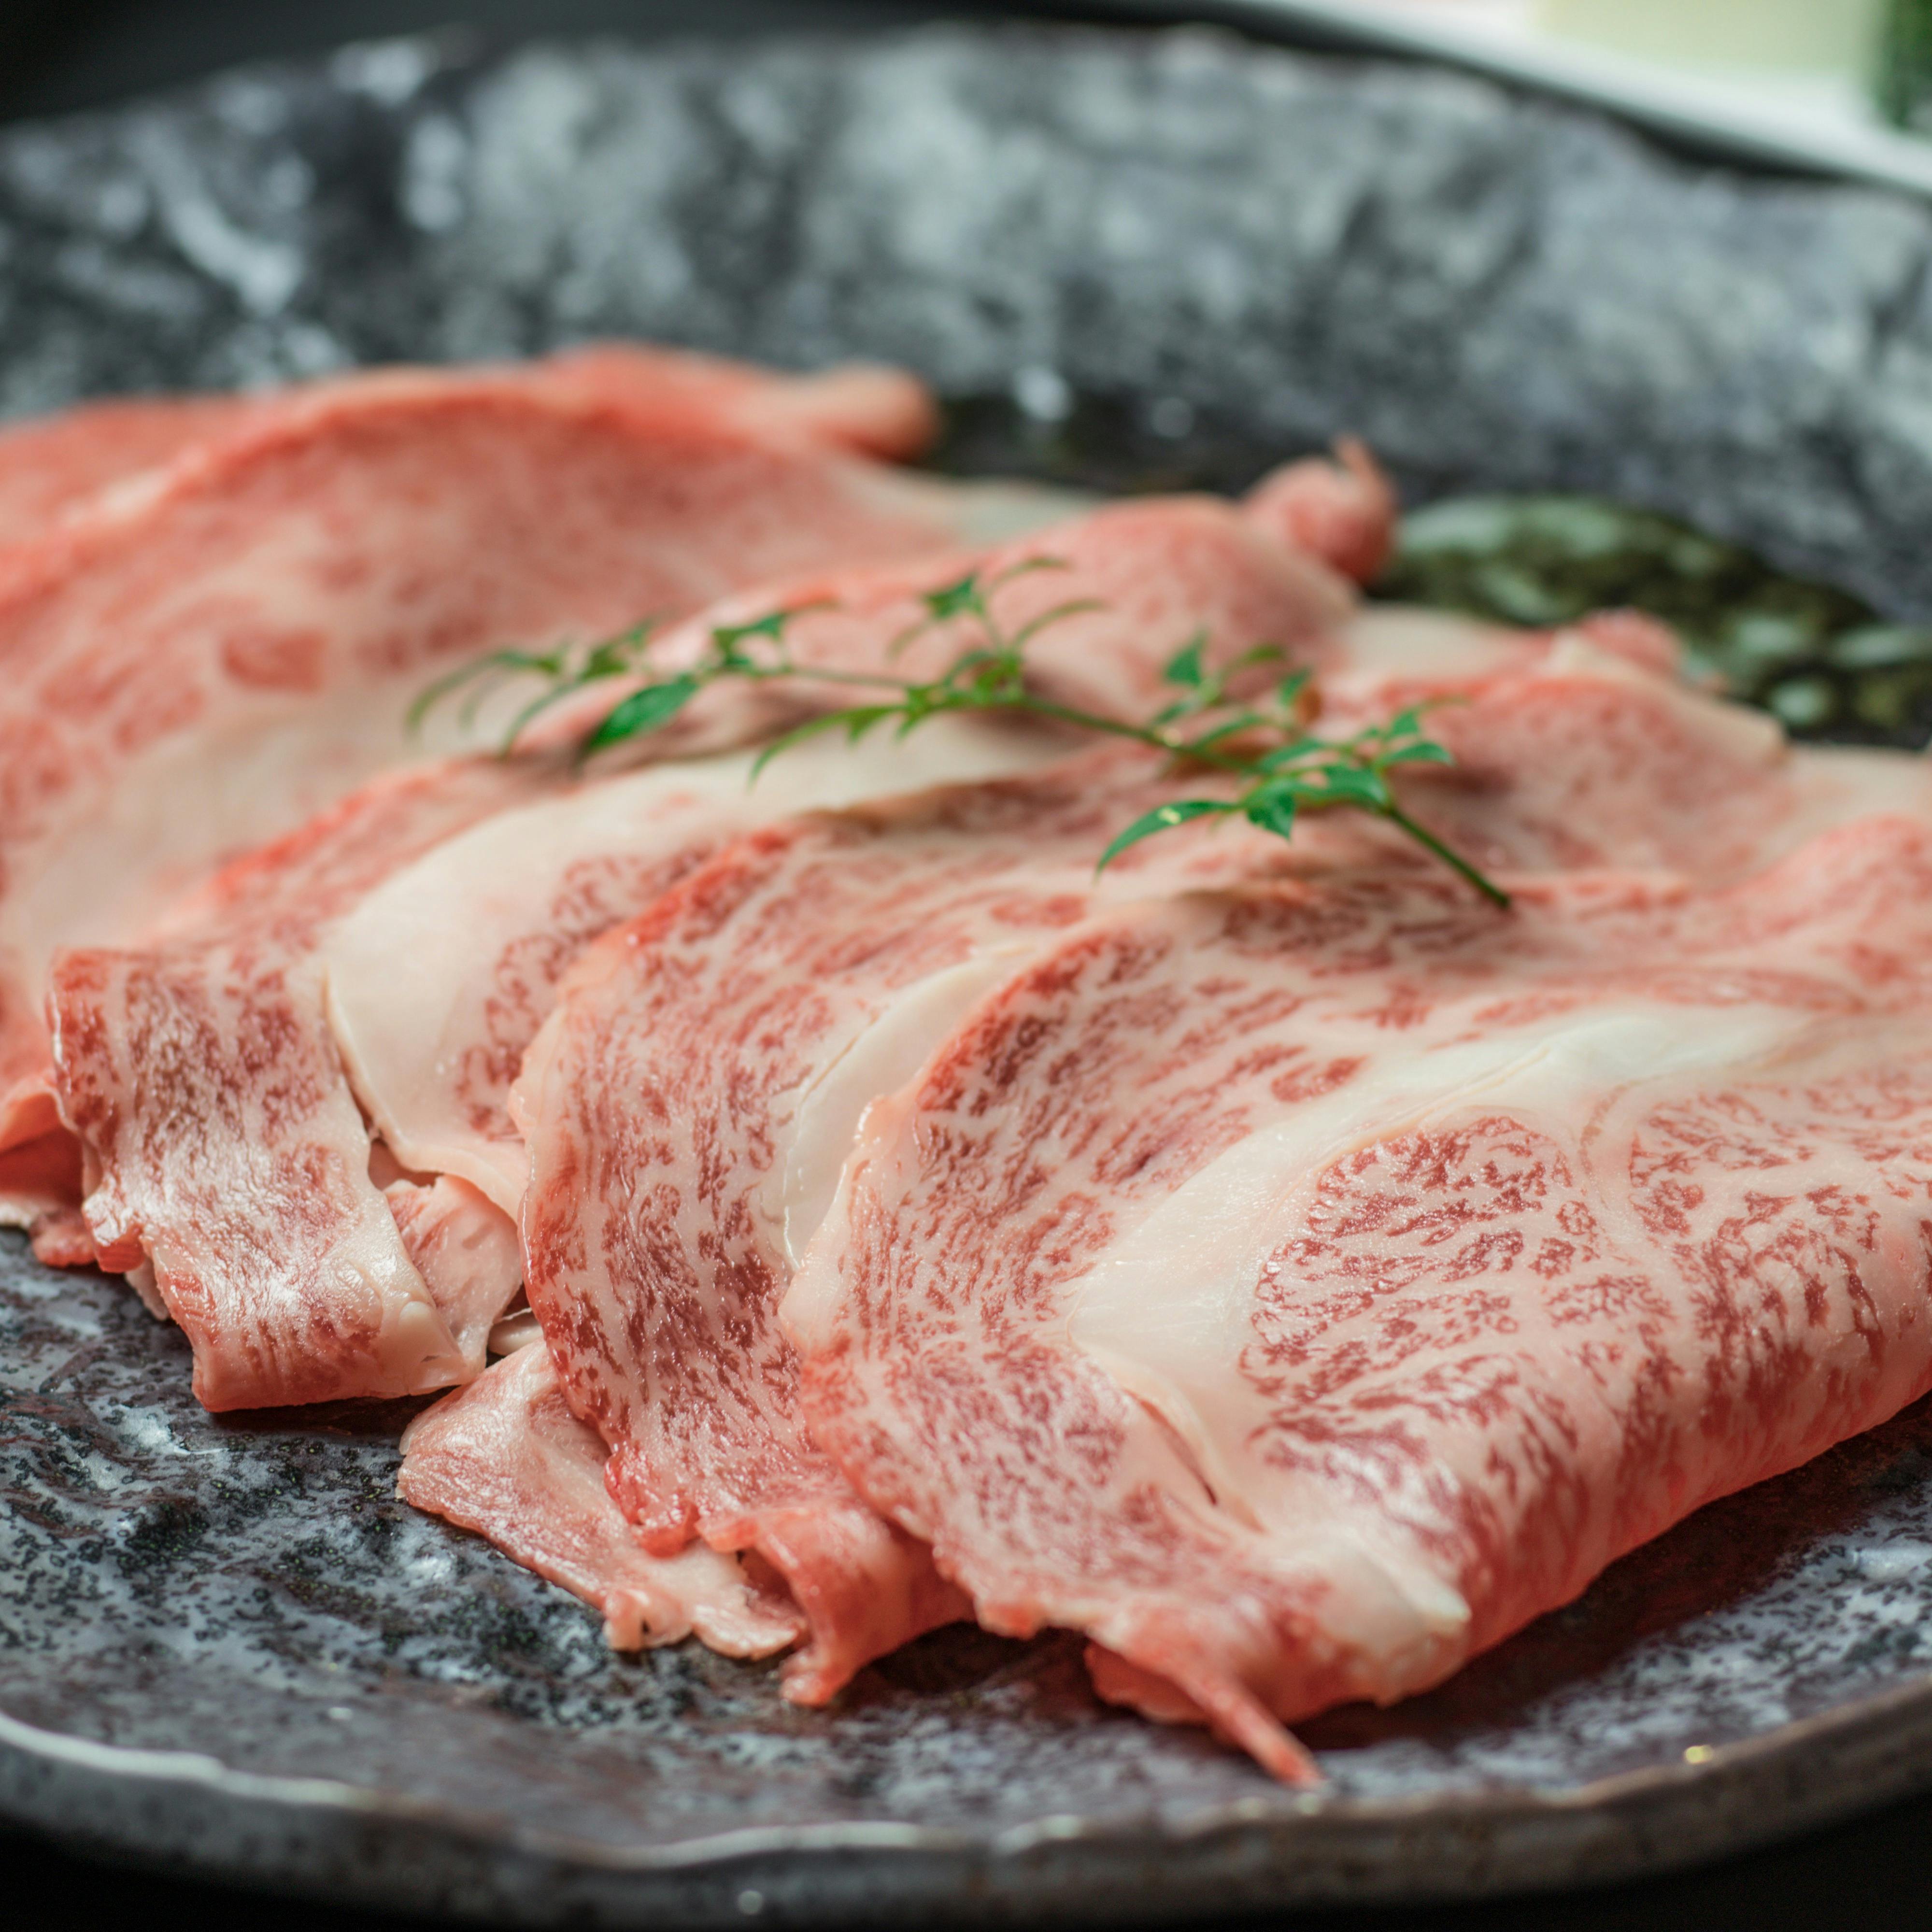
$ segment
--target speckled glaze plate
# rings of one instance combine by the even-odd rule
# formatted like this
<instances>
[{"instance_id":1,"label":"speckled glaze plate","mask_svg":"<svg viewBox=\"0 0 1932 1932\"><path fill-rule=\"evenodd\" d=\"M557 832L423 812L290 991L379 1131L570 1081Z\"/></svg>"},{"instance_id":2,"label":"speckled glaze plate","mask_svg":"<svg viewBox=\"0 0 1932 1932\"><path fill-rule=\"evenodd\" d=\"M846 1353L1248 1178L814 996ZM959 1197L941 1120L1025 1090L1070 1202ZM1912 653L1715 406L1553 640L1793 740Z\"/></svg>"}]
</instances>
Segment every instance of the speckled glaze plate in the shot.
<instances>
[{"instance_id":1,"label":"speckled glaze plate","mask_svg":"<svg viewBox=\"0 0 1932 1932\"><path fill-rule=\"evenodd\" d=\"M951 30L860 44L484 54L422 42L359 49L313 68L238 75L176 100L0 135L0 406L19 412L117 387L236 385L379 359L515 354L602 332L635 332L799 364L862 352L906 362L958 400L942 460L1124 488L1240 482L1348 427L1370 435L1418 500L1468 490L1593 491L1670 512L1909 623L1932 610L1932 211L1879 193L1690 170L1590 117L1429 70L1322 62L1204 36ZM1707 1510L1430 1696L1306 1726L1329 1783L1292 1793L1196 1732L1155 1729L1094 1702L1072 1642L940 1632L866 1672L830 1712L788 1708L771 1671L688 1648L617 1658L578 1604L392 1496L403 1407L211 1418L191 1400L186 1346L115 1282L40 1270L9 1235L0 1249L0 1813L100 1850L331 1896L530 1922L711 1923L1171 1916L1312 1900L1466 1894L1643 1871L1749 1843L1932 1781L1932 1410L1922 1406L1802 1471Z\"/></svg>"}]
</instances>

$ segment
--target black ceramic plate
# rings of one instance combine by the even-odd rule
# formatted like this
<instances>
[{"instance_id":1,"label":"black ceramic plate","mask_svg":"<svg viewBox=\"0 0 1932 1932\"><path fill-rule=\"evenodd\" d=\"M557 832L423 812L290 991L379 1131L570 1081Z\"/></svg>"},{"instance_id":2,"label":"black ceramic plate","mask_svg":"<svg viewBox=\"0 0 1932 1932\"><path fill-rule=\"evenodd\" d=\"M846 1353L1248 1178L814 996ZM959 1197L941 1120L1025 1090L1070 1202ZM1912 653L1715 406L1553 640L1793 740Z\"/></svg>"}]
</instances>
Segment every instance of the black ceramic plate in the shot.
<instances>
[{"instance_id":1,"label":"black ceramic plate","mask_svg":"<svg viewBox=\"0 0 1932 1932\"><path fill-rule=\"evenodd\" d=\"M656 54L557 49L496 61L418 43L358 50L320 68L239 75L182 100L0 137L0 405L22 410L117 386L230 386L383 358L502 356L601 332L636 332L799 364L862 352L908 362L957 400L946 460L1128 487L1244 482L1270 461L1354 428L1376 441L1416 498L1532 490L1607 496L1672 514L1835 589L1792 591L1725 550L1685 550L1658 524L1622 531L1670 598L1759 598L1754 626L1712 614L1709 648L1766 696L1811 678L1809 722L1898 736L1922 724L1918 686L1861 681L1913 663L1910 622L1932 610L1932 212L1880 194L1689 171L1603 123L1424 70L1324 64L1218 40L949 32L884 42ZM1197 1733L1155 1730L1091 1700L1072 1645L944 1632L872 1669L827 1713L785 1707L770 1672L687 1649L614 1658L584 1610L470 1539L392 1501L398 1409L211 1419L190 1400L185 1346L116 1284L42 1271L0 1240L0 1812L102 1848L337 1895L539 1922L584 1914L653 1924L1183 1913L1301 1899L1460 1893L1651 1869L1789 1829L1932 1780L1932 1412L1917 1411L1796 1474L1706 1511L1431 1696L1307 1727L1330 1782L1316 1794L1287 1792ZM1503 604L1603 583L1574 506L1486 562L1438 519L1404 566L1441 596Z\"/></svg>"}]
</instances>

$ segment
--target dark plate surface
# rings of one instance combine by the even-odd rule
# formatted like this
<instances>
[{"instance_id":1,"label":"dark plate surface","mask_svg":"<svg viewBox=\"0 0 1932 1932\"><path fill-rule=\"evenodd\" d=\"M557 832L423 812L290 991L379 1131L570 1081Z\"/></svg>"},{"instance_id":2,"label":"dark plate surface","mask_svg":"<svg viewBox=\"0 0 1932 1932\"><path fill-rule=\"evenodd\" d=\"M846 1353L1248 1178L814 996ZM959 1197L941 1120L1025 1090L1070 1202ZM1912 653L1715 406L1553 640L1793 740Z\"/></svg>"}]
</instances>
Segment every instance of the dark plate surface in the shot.
<instances>
[{"instance_id":1,"label":"dark plate surface","mask_svg":"<svg viewBox=\"0 0 1932 1932\"><path fill-rule=\"evenodd\" d=\"M1369 434L1415 494L1560 488L1646 502L1844 587L1893 620L1932 612L1932 213L1883 195L1684 170L1605 124L1447 76L1258 53L1222 40L958 32L844 46L530 52L502 62L414 42L225 80L182 100L0 137L0 404L22 410L114 387L236 384L384 358L499 356L600 332L638 332L800 364L861 352L907 361L958 398L946 460L1128 487L1238 482L1342 428ZM1286 1792L1204 1739L1102 1711L1084 1690L1075 1646L943 1633L873 1669L827 1714L784 1707L771 1672L689 1649L614 1659L580 1606L391 1496L399 1410L214 1420L188 1394L185 1346L114 1284L38 1270L15 1237L0 1240L0 1812L102 1846L368 1899L542 1921L586 1912L635 1922L1168 1914L1305 1898L1450 1894L1656 1868L1932 1782L1932 1416L1917 1411L1804 1471L1705 1512L1430 1698L1308 1727L1332 1782L1318 1796Z\"/></svg>"}]
</instances>

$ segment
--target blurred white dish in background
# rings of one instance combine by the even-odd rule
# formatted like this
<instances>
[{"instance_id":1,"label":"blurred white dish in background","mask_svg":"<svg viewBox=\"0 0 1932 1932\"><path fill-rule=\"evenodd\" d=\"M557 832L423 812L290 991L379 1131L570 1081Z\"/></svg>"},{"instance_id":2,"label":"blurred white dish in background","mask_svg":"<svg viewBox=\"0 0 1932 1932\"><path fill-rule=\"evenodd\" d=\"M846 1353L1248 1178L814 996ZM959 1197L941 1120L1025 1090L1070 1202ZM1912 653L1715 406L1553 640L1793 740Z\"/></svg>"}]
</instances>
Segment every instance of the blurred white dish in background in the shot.
<instances>
[{"instance_id":1,"label":"blurred white dish in background","mask_svg":"<svg viewBox=\"0 0 1932 1932\"><path fill-rule=\"evenodd\" d=\"M1883 0L1537 0L1514 9L1522 21L1562 37L1585 40L1677 66L1730 70L1781 69L1865 80L1875 62Z\"/></svg>"},{"instance_id":2,"label":"blurred white dish in background","mask_svg":"<svg viewBox=\"0 0 1932 1932\"><path fill-rule=\"evenodd\" d=\"M1537 0L1520 9L1525 27L1682 70L1751 106L1827 128L1878 124L1873 91L1886 0Z\"/></svg>"},{"instance_id":3,"label":"blurred white dish in background","mask_svg":"<svg viewBox=\"0 0 1932 1932\"><path fill-rule=\"evenodd\" d=\"M1880 120L1870 92L1885 0L1254 0L1257 8L1288 22L1358 38L1364 46L1430 56L1608 108L1666 136L1726 151L1757 164L1814 170L1932 194L1932 142L1896 132Z\"/></svg>"}]
</instances>

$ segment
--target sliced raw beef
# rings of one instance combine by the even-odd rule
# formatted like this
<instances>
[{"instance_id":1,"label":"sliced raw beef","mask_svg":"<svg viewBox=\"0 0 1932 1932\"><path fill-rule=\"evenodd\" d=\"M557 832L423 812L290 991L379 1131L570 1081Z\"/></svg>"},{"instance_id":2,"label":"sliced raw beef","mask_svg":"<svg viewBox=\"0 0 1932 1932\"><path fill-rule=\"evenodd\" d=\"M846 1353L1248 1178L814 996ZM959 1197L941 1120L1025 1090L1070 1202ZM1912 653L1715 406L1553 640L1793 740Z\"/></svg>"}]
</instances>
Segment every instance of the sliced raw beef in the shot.
<instances>
[{"instance_id":1,"label":"sliced raw beef","mask_svg":"<svg viewBox=\"0 0 1932 1932\"><path fill-rule=\"evenodd\" d=\"M574 1408L612 1445L608 1487L651 1548L668 1554L697 1536L723 1550L754 1549L783 1576L812 1621L812 1645L788 1668L788 1695L822 1702L868 1660L964 1609L932 1576L925 1550L878 1520L806 1436L799 1417L796 1358L774 1319L794 1256L824 1208L865 1106L910 1072L980 990L1084 914L1096 891L1093 860L1115 829L1175 793L1149 754L1117 750L1072 760L1046 774L787 823L744 840L585 956L526 1062L517 1106L530 1136L524 1221L529 1293ZM1126 893L1226 872L1280 842L1250 832L1216 841L1185 837L1131 854L1106 884Z\"/></svg>"},{"instance_id":2,"label":"sliced raw beef","mask_svg":"<svg viewBox=\"0 0 1932 1932\"><path fill-rule=\"evenodd\" d=\"M1244 513L1276 539L1318 559L1358 584L1370 584L1380 574L1394 550L1400 505L1393 487L1362 442L1350 437L1337 446L1337 461L1304 460L1286 466L1263 479L1244 500Z\"/></svg>"},{"instance_id":3,"label":"sliced raw beef","mask_svg":"<svg viewBox=\"0 0 1932 1932\"><path fill-rule=\"evenodd\" d=\"M548 762L473 760L377 782L291 837L230 867L137 946L63 951L52 970L56 1090L86 1159L86 1220L104 1266L153 1272L154 1291L194 1344L196 1395L210 1408L250 1408L443 1388L481 1372L487 1335L520 1285L512 1212L521 1190L494 1147L472 1164L404 1136L382 1149L387 1192L371 1174L371 1131L344 1066L377 1060L385 1037L400 1054L420 1051L439 1004L507 1038L522 1019L490 1008L504 995L547 1002L546 948L556 970L599 923L629 916L742 826L794 808L904 789L929 774L994 774L1040 762L1055 748L1033 734L966 722L917 746L883 739L856 753L828 743L800 754L754 790L749 754L580 784ZM398 880L402 908L420 908L425 855L446 886L469 890L473 921L410 932L380 917L360 922L358 908ZM342 1039L330 1023L337 940L346 920ZM379 1108L393 1090L370 1087Z\"/></svg>"},{"instance_id":4,"label":"sliced raw beef","mask_svg":"<svg viewBox=\"0 0 1932 1932\"><path fill-rule=\"evenodd\" d=\"M1259 890L1194 895L1096 917L988 996L904 1088L874 1104L783 1312L802 1354L811 1430L873 1505L923 1539L990 1628L1020 1634L1054 1623L1087 1632L1102 1690L1159 1716L1202 1715L1285 1778L1310 1768L1280 1724L1348 1698L1394 1699L1432 1684L1704 1501L1789 1467L1893 1412L1932 1380L1924 1202L1932 1190L1932 1036L1924 1028L1932 833L1891 817L1841 826L1755 880L1713 893L1629 870L1514 879L1516 910L1498 917L1444 877L1369 872Z\"/></svg>"},{"instance_id":5,"label":"sliced raw beef","mask_svg":"<svg viewBox=\"0 0 1932 1932\"><path fill-rule=\"evenodd\" d=\"M930 395L914 376L883 366L848 365L808 376L790 376L728 360L615 341L571 351L528 364L454 372L444 379L456 383L485 379L600 400L657 404L670 398L700 406L723 422L765 441L821 445L890 460L916 456L932 439L938 419ZM138 398L92 403L0 429L0 548L24 540L112 488L289 406L310 406L324 394L340 399L396 377L394 370L376 376L354 376L255 394ZM411 370L410 382L436 380L429 370Z\"/></svg>"},{"instance_id":6,"label":"sliced raw beef","mask_svg":"<svg viewBox=\"0 0 1932 1932\"><path fill-rule=\"evenodd\" d=\"M753 784L752 754L677 762L590 784L496 816L437 847L372 891L328 936L322 949L332 1031L358 1097L382 1141L407 1169L461 1177L512 1216L522 1203L529 1158L508 1109L512 1085L566 973L584 947L604 932L635 916L722 845L750 828L790 814L946 782L1024 770L1066 755L1060 736L982 722L948 722L908 742L879 736L855 750L835 740L807 742L773 762Z\"/></svg>"},{"instance_id":7,"label":"sliced raw beef","mask_svg":"<svg viewBox=\"0 0 1932 1932\"><path fill-rule=\"evenodd\" d=\"M1200 778L1161 781L1137 753L1083 759L1042 776L778 827L736 846L588 957L526 1066L521 1099L532 1163L525 1222L530 1291L575 1408L613 1444L612 1492L663 1549L694 1533L727 1547L758 1546L766 1516L783 1515L788 1548L772 1556L801 1597L827 1606L797 1673L798 1694L824 1695L869 1654L837 1624L838 1566L855 1546L852 1502L799 1432L790 1349L770 1322L794 1258L811 1237L865 1106L908 1076L978 992L1092 908L1094 858L1112 834L1162 798L1203 788ZM1573 782L1576 736L1547 730L1552 704L1570 706L1628 754L1594 765L1597 864L1643 867L1655 862L1660 808L1687 872L1737 810L1755 819L1761 856L1788 826L1787 793L1803 790L1779 734L1605 654L1516 644L1458 716L1472 743L1492 736L1509 752L1466 781L1422 775L1410 802L1426 819L1448 802L1465 838L1520 872L1552 868L1548 806L1553 789ZM1311 878L1436 877L1435 863L1390 829L1346 814L1306 821L1292 849L1243 826L1140 848L1105 884L1131 896L1280 870ZM1670 784L1688 747L1709 766L1702 794L1679 800ZM794 1526L806 1502L838 1530L816 1550ZM1391 973L1389 1011L1426 994Z\"/></svg>"},{"instance_id":8,"label":"sliced raw beef","mask_svg":"<svg viewBox=\"0 0 1932 1932\"><path fill-rule=\"evenodd\" d=\"M0 562L0 658L10 694L0 701L0 1084L35 1073L46 1052L38 1008L46 961L58 944L113 940L131 932L222 856L290 827L377 769L423 754L403 730L407 704L438 668L491 645L608 632L650 611L676 613L750 579L838 559L912 555L956 546L972 514L940 488L811 449L769 447L710 419L698 405L597 403L505 383L399 376L341 386L188 457ZM33 1212L45 1160L34 1150L14 1217ZM18 1136L40 1138L32 1096L6 1111Z\"/></svg>"},{"instance_id":9,"label":"sliced raw beef","mask_svg":"<svg viewBox=\"0 0 1932 1932\"><path fill-rule=\"evenodd\" d=\"M525 1566L574 1592L602 1612L608 1641L622 1650L674 1642L694 1634L728 1656L760 1657L785 1648L800 1636L803 1621L780 1589L754 1585L736 1559L696 1545L670 1558L650 1555L604 1490L604 1444L564 1405L544 1349L531 1346L506 1357L477 1381L419 1416L405 1434L398 1493L412 1504L480 1533Z\"/></svg>"},{"instance_id":10,"label":"sliced raw beef","mask_svg":"<svg viewBox=\"0 0 1932 1932\"><path fill-rule=\"evenodd\" d=\"M413 1262L391 1203L371 1176L370 1139L326 1026L318 940L331 922L400 865L483 817L529 799L555 779L548 766L470 760L384 780L290 838L228 868L140 950L69 950L56 960L50 994L61 1108L86 1150L87 1226L103 1266L137 1273L190 1339L196 1396L214 1410L423 1390L466 1379L482 1368L484 1336L518 1286L512 1273L494 1310L478 1306L476 1280L435 1232L454 1204L426 1200L405 1215L430 1267L427 1276Z\"/></svg>"},{"instance_id":11,"label":"sliced raw beef","mask_svg":"<svg viewBox=\"0 0 1932 1932\"><path fill-rule=\"evenodd\" d=\"M328 946L332 1016L359 1097L398 1158L415 1169L460 1174L514 1213L527 1164L506 1103L524 1052L550 1007L556 982L579 948L604 928L638 914L710 844L790 811L880 794L892 770L911 788L996 772L994 745L1014 771L1066 749L1061 740L962 738L926 728L901 764L873 770L836 741L800 746L770 766L752 795L739 765L687 766L688 782L652 776L537 806L479 827L396 876L339 929ZM1330 622L1347 616L1348 598L1327 575L1258 537L1227 506L1183 499L1102 512L1003 550L985 567L988 578L1043 554L1063 566L1015 578L992 599L998 616L1015 628L1055 604L1090 602L1101 608L1040 633L1032 652L1042 690L1058 698L1144 712L1165 700L1158 670L1198 626L1227 655L1267 638L1292 640L1306 659L1328 662ZM844 575L838 608L798 620L796 649L810 662L850 672L879 667L920 606L898 571ZM773 592L762 591L696 621L668 652L700 644L712 624L769 611ZM712 736L736 736L797 712L796 693L769 714L734 712ZM920 652L964 649L968 637L958 628L891 661L902 670ZM800 586L778 601L805 604L823 586ZM912 583L933 587L930 566ZM669 838L674 818L689 830Z\"/></svg>"},{"instance_id":12,"label":"sliced raw beef","mask_svg":"<svg viewBox=\"0 0 1932 1932\"><path fill-rule=\"evenodd\" d=\"M445 1282L446 1324L406 1363L383 1341L386 1309L436 1298L437 1272L418 1269L375 1210L373 1184L354 1181L334 1219L309 1203L308 1170L367 1166L361 1111L335 1066L338 1048L393 1156L418 1174L453 1174L514 1212L523 1162L503 1103L519 1058L570 955L604 925L632 915L728 836L785 812L1036 764L1059 748L1034 734L962 722L902 745L880 736L856 754L833 740L792 752L752 791L748 760L668 765L536 802L406 868L444 842L428 837L340 872L341 890L324 896L302 884L346 836L364 854L356 800L172 922L152 946L64 954L57 970L58 1088L92 1163L85 1215L111 1265L155 1268L160 1294L196 1343L198 1394L213 1407L252 1406L440 1385L481 1369L481 1354L448 1330L488 1330L488 1298ZM1016 594L1052 575L1064 598L1102 595L1106 609L1078 617L1041 656L1054 690L1155 692L1159 667L1204 611L1231 651L1264 635L1294 635L1318 654L1324 621L1349 605L1328 574L1268 543L1226 506L1186 500L1106 513L1052 533L1067 567L1014 580ZM243 934L250 1025L274 1003L276 1040L305 1067L303 1111L274 1106L245 1076L245 1042L211 1062L226 1108L207 1096L185 1135L170 1119L176 1102L139 1083L155 1039L196 1018L214 985L230 987L236 932ZM862 670L886 661L905 614L896 591L875 610L859 597L810 644L816 661ZM322 1285L340 1274L342 1244L362 1258L344 1276L383 1284L362 1313L328 1314ZM730 734L742 738L759 722L724 690ZM70 1239L63 1220L41 1229L49 1250Z\"/></svg>"},{"instance_id":13,"label":"sliced raw beef","mask_svg":"<svg viewBox=\"0 0 1932 1932\"><path fill-rule=\"evenodd\" d=\"M1324 672L1346 664L1339 640L1358 616L1358 600L1348 580L1217 499L1181 496L1111 504L948 559L824 571L729 597L663 636L652 657L656 674L704 659L715 626L747 626L787 612L784 638L793 662L804 669L845 671L888 663L898 677L934 679L986 638L982 620L970 614L932 622L928 598L972 575L1002 634L1028 638L1025 658L1039 696L1131 722L1145 717L1174 696L1161 675L1180 649L1198 634L1216 663L1260 644L1274 646L1298 667ZM526 741L542 746L573 742L618 700L622 686L595 687L553 711ZM769 728L866 694L777 680L759 686ZM680 741L711 746L719 740L700 704L680 722ZM725 726L728 736L746 730L742 690ZM1264 665L1250 674L1258 688L1280 677L1282 669Z\"/></svg>"}]
</instances>

